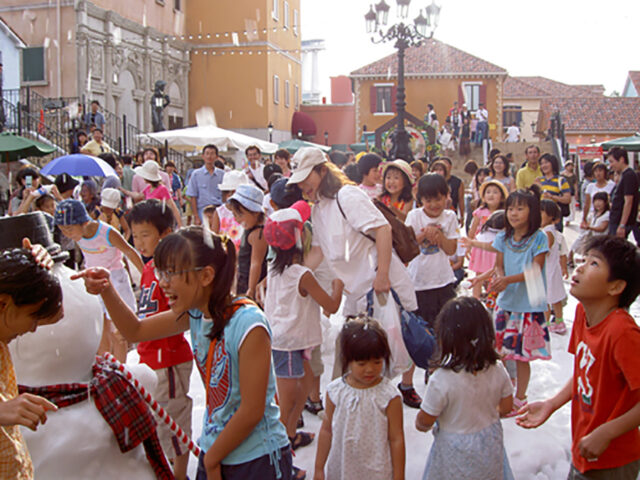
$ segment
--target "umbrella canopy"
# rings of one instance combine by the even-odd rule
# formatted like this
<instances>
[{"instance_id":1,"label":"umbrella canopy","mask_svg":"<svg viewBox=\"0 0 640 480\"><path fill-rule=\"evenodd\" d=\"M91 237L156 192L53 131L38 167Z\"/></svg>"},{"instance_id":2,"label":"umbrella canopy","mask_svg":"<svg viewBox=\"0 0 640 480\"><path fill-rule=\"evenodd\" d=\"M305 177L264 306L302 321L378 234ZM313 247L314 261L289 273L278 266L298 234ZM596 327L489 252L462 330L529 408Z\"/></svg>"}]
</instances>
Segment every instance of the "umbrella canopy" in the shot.
<instances>
[{"instance_id":1,"label":"umbrella canopy","mask_svg":"<svg viewBox=\"0 0 640 480\"><path fill-rule=\"evenodd\" d=\"M628 151L640 151L640 135L636 134L628 137L625 137L601 143L603 150L608 150L614 147L624 147Z\"/></svg>"},{"instance_id":2,"label":"umbrella canopy","mask_svg":"<svg viewBox=\"0 0 640 480\"><path fill-rule=\"evenodd\" d=\"M0 134L0 156L2 162L6 162L15 161L21 158L29 156L35 156L39 157L47 155L54 152L56 148L31 139L20 136L10 132L4 132Z\"/></svg>"},{"instance_id":3,"label":"umbrella canopy","mask_svg":"<svg viewBox=\"0 0 640 480\"><path fill-rule=\"evenodd\" d=\"M163 143L166 141L171 148L185 150L200 149L208 144L213 144L217 146L219 150L224 151L231 149L244 150L248 147L253 145L258 146L263 153L270 154L275 153L278 147L276 144L262 140L243 134L210 125L202 125L188 128L143 134L138 137L144 138L150 138Z\"/></svg>"},{"instance_id":4,"label":"umbrella canopy","mask_svg":"<svg viewBox=\"0 0 640 480\"><path fill-rule=\"evenodd\" d=\"M116 172L108 163L101 159L90 155L80 154L71 154L56 158L50 162L41 169L41 174L48 175L58 175L64 173L73 176L117 176Z\"/></svg>"},{"instance_id":5,"label":"umbrella canopy","mask_svg":"<svg viewBox=\"0 0 640 480\"><path fill-rule=\"evenodd\" d=\"M326 146L302 140L296 139L292 139L279 143L278 148L282 149L286 149L289 153L293 154L301 148L306 147L313 147L318 148L327 153L331 150L331 147Z\"/></svg>"}]
</instances>

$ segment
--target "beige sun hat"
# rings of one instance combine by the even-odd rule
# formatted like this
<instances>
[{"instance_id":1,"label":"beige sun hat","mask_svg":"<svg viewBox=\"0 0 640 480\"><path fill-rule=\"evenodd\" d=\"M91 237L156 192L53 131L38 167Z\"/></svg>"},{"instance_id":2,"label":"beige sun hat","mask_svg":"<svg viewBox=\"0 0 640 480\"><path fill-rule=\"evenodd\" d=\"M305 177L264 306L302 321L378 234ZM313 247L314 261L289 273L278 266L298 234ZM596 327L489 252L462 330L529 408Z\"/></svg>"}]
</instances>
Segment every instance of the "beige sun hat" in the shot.
<instances>
[{"instance_id":1,"label":"beige sun hat","mask_svg":"<svg viewBox=\"0 0 640 480\"><path fill-rule=\"evenodd\" d=\"M319 148L313 147L302 147L293 155L292 162L297 165L297 166L288 180L287 184L296 184L304 181L315 167L328 161L327 157Z\"/></svg>"},{"instance_id":2,"label":"beige sun hat","mask_svg":"<svg viewBox=\"0 0 640 480\"><path fill-rule=\"evenodd\" d=\"M142 166L134 169L135 174L139 175L141 177L146 180L155 182L158 181L158 182L162 180L159 173L160 169L158 163L153 160L146 160Z\"/></svg>"}]
</instances>

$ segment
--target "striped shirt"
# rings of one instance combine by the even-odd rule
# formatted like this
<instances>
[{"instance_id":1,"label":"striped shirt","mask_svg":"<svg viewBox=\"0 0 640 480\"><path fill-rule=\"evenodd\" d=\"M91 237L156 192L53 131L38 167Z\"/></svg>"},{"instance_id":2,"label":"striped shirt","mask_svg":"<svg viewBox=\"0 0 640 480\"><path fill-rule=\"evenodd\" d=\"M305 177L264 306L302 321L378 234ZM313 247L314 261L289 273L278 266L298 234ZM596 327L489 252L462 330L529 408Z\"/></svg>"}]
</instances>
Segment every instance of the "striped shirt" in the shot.
<instances>
[{"instance_id":1,"label":"striped shirt","mask_svg":"<svg viewBox=\"0 0 640 480\"><path fill-rule=\"evenodd\" d=\"M556 175L548 179L545 177L538 177L541 184L542 192L547 192L554 196L561 196L566 193L570 193L571 191L569 184L565 177Z\"/></svg>"}]
</instances>

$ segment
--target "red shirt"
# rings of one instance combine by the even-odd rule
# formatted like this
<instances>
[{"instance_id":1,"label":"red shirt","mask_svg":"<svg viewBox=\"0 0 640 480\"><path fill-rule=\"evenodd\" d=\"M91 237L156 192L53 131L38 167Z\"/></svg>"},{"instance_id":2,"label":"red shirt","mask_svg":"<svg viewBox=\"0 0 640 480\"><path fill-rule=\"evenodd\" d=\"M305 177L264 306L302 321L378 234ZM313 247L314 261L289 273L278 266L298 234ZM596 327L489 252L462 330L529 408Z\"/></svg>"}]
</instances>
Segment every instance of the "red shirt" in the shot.
<instances>
[{"instance_id":1,"label":"red shirt","mask_svg":"<svg viewBox=\"0 0 640 480\"><path fill-rule=\"evenodd\" d=\"M193 357L191 349L183 334L178 334L167 338L144 342L140 342L137 347L141 362L156 370L191 361ZM168 301L158 283L154 273L154 262L152 258L144 267L141 278L141 292L138 309L138 317L142 319L154 314L169 310Z\"/></svg>"},{"instance_id":2,"label":"red shirt","mask_svg":"<svg viewBox=\"0 0 640 480\"><path fill-rule=\"evenodd\" d=\"M582 473L588 470L613 468L625 465L640 458L640 431L636 428L612 440L608 447L596 461L589 461L580 455L578 445L581 439L597 427L626 413L640 401L640 329L628 312L622 309L617 309L611 313L601 322L593 327L587 326L583 305L578 303L568 351L574 355L574 368L572 392L572 463Z\"/></svg>"}]
</instances>

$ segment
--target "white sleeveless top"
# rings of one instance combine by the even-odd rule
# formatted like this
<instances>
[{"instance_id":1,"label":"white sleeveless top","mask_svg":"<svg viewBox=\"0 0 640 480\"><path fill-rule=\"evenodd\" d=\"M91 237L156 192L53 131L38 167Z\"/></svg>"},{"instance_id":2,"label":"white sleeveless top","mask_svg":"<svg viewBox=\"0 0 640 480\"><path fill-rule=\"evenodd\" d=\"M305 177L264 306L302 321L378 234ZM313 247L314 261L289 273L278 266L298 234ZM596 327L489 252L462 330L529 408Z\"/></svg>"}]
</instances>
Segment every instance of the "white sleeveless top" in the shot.
<instances>
[{"instance_id":1,"label":"white sleeveless top","mask_svg":"<svg viewBox=\"0 0 640 480\"><path fill-rule=\"evenodd\" d=\"M301 265L293 264L285 269L282 274L277 274L270 266L267 276L267 290L264 305L267 318L272 330L272 348L276 350L290 351L301 350L317 346L322 343L321 317L321 308L310 295L303 297L299 292L299 284L303 275L312 270Z\"/></svg>"},{"instance_id":2,"label":"white sleeveless top","mask_svg":"<svg viewBox=\"0 0 640 480\"><path fill-rule=\"evenodd\" d=\"M77 242L85 257L86 268L100 266L112 271L125 268L122 259L122 252L117 248L113 246L109 240L109 233L113 228L101 221L98 221L99 225L97 230L94 236L90 238L83 238Z\"/></svg>"}]
</instances>

